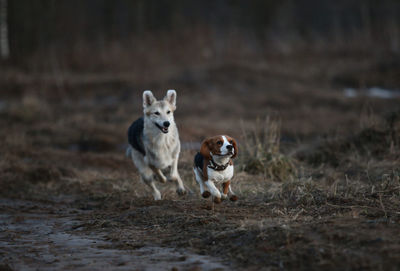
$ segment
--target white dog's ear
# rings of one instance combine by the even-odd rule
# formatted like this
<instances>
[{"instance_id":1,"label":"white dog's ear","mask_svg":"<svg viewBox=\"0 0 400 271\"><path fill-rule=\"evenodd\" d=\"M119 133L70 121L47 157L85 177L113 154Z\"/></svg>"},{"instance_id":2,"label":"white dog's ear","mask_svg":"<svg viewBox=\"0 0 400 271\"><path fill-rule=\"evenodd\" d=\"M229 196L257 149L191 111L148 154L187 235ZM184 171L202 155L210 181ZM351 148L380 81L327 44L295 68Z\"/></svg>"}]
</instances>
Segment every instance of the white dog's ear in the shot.
<instances>
[{"instance_id":1,"label":"white dog's ear","mask_svg":"<svg viewBox=\"0 0 400 271\"><path fill-rule=\"evenodd\" d=\"M156 100L156 99L153 94L150 90L145 90L143 93L143 107L145 108L152 105Z\"/></svg>"},{"instance_id":2,"label":"white dog's ear","mask_svg":"<svg viewBox=\"0 0 400 271\"><path fill-rule=\"evenodd\" d=\"M168 102L175 107L176 105L176 99L177 95L175 90L171 89L169 91L168 89L166 96L165 95L164 100Z\"/></svg>"}]
</instances>

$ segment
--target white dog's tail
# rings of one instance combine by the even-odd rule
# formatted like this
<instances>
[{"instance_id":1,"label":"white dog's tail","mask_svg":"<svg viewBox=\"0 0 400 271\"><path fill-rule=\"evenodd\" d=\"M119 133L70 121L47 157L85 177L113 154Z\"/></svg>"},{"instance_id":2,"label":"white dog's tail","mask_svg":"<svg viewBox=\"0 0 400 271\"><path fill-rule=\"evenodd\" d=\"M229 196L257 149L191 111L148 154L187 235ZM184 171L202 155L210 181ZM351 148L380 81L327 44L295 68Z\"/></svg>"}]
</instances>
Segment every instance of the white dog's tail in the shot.
<instances>
[{"instance_id":1,"label":"white dog's tail","mask_svg":"<svg viewBox=\"0 0 400 271\"><path fill-rule=\"evenodd\" d=\"M130 146L128 146L126 150L126 154L125 152L126 157L130 158L132 154L132 147Z\"/></svg>"}]
</instances>

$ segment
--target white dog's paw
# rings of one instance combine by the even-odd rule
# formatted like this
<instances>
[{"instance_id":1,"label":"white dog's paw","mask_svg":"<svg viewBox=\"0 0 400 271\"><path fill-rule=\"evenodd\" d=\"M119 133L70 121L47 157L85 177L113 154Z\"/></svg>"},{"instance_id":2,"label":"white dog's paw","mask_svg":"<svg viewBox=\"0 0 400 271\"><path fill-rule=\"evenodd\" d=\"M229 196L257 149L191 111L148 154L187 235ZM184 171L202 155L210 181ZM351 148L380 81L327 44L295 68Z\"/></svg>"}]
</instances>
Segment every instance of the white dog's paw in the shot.
<instances>
[{"instance_id":1,"label":"white dog's paw","mask_svg":"<svg viewBox=\"0 0 400 271\"><path fill-rule=\"evenodd\" d=\"M159 191L155 191L153 194L154 200L161 200L161 193Z\"/></svg>"},{"instance_id":2,"label":"white dog's paw","mask_svg":"<svg viewBox=\"0 0 400 271\"><path fill-rule=\"evenodd\" d=\"M181 187L178 187L177 191L176 189L177 194L181 196L186 194L188 192L184 189L186 188Z\"/></svg>"}]
</instances>

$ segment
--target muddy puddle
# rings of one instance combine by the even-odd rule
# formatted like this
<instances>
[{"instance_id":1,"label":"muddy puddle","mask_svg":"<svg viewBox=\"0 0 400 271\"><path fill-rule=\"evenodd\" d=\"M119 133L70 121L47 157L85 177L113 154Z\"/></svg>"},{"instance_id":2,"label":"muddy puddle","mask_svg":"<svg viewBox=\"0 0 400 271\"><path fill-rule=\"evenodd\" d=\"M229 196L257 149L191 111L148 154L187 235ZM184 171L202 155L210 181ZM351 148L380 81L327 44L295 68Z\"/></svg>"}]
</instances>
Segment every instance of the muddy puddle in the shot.
<instances>
[{"instance_id":1,"label":"muddy puddle","mask_svg":"<svg viewBox=\"0 0 400 271\"><path fill-rule=\"evenodd\" d=\"M77 220L82 211L60 206L50 208L49 205L23 201L10 201L2 199L0 203L0 256L1 270L8 268L12 270L225 270L230 269L217 259L205 256L188 253L187 251L148 245L138 249L128 250L114 249L112 242L107 240L100 234L84 232L81 221Z\"/></svg>"}]
</instances>

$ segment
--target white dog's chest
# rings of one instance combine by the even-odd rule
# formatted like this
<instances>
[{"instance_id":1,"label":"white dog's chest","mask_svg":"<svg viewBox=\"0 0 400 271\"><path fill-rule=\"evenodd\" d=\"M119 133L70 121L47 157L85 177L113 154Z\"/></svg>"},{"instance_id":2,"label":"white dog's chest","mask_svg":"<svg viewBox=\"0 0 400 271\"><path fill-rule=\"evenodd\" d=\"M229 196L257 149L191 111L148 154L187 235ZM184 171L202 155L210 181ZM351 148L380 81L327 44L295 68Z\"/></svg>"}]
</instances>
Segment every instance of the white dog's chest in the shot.
<instances>
[{"instance_id":1,"label":"white dog's chest","mask_svg":"<svg viewBox=\"0 0 400 271\"><path fill-rule=\"evenodd\" d=\"M161 146L158 150L158 153L155 158L154 160L158 163L160 164L160 168L164 168L171 165L174 159L173 159L171 147L170 149L168 146L164 145L165 146Z\"/></svg>"},{"instance_id":2,"label":"white dog's chest","mask_svg":"<svg viewBox=\"0 0 400 271\"><path fill-rule=\"evenodd\" d=\"M225 182L232 179L234 173L234 169L233 165L229 165L225 170L218 171L210 168L208 166L207 171L209 181L210 180L212 180L217 183L221 182Z\"/></svg>"},{"instance_id":3,"label":"white dog's chest","mask_svg":"<svg viewBox=\"0 0 400 271\"><path fill-rule=\"evenodd\" d=\"M167 167L172 165L174 158L176 155L177 148L176 146L176 142L174 141L172 145L170 142L157 142L157 144L154 144L152 148L146 148L146 155L145 160L147 160L148 164L150 164L156 167L156 168L163 169Z\"/></svg>"}]
</instances>

